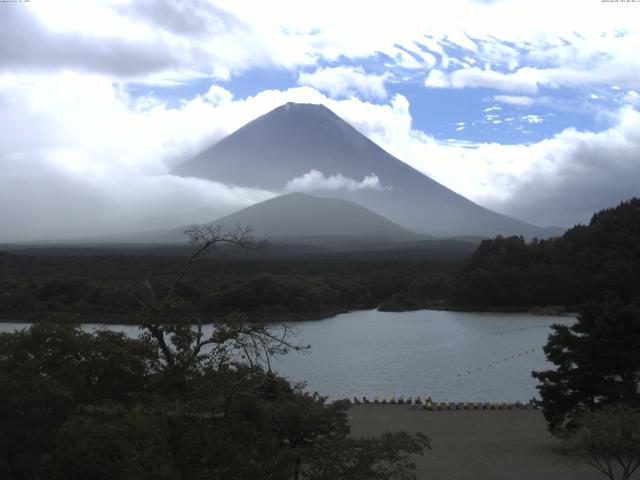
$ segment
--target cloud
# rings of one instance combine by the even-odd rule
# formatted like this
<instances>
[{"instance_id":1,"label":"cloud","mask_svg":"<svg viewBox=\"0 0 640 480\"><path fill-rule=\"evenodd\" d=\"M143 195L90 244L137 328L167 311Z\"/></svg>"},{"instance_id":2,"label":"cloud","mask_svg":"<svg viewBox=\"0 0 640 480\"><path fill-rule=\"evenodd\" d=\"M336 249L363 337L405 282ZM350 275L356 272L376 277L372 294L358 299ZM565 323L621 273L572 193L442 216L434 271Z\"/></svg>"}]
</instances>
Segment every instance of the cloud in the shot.
<instances>
[{"instance_id":1,"label":"cloud","mask_svg":"<svg viewBox=\"0 0 640 480\"><path fill-rule=\"evenodd\" d=\"M58 72L69 70L97 73L124 79L156 83L185 81L189 79L207 77L224 78L249 68L275 65L286 68L296 65L312 64L316 61L284 33L274 29L268 33L244 22L237 16L204 0L191 0L184 2L137 0L126 2L106 2L88 0L84 2L34 2L4 7L0 21L0 72Z\"/></svg>"},{"instance_id":2,"label":"cloud","mask_svg":"<svg viewBox=\"0 0 640 480\"><path fill-rule=\"evenodd\" d=\"M438 86L441 88L456 88L475 87L490 88L503 91L518 92L533 94L537 93L538 85L536 77L532 74L534 70L527 68L523 68L513 73L503 73L491 70L483 70L476 67L472 67L453 71L448 77L443 75Z\"/></svg>"},{"instance_id":3,"label":"cloud","mask_svg":"<svg viewBox=\"0 0 640 480\"><path fill-rule=\"evenodd\" d=\"M315 3L280 0L269 2L135 0L117 2L81 1L10 3L2 6L0 21L0 145L1 182L0 221L16 234L34 238L46 232L81 231L121 215L138 215L217 204L235 208L276 193L170 176L171 168L252 119L288 101L323 103L399 158L479 203L544 224L558 219L557 205L567 205L565 218L582 218L583 209L630 193L636 159L630 152L639 144L626 124L633 123L633 112L624 113L606 132L565 132L531 146L439 140L413 127L408 98L393 94L395 82L424 77L427 87L490 88L506 94L494 97L496 102L525 105L544 88L616 85L621 101L636 106L640 77L640 35L632 4L607 5L599 2L519 0L487 3L453 0L435 9L406 0L395 2L393 10L382 4L367 5L367 16L356 28L345 19L363 17L359 2ZM297 88L264 91L240 100L218 82L255 68L286 69L293 74L308 70ZM193 81L213 82L206 95L186 94L169 105L150 89L145 96L130 96L131 86ZM544 188L524 187L531 178L556 193L556 206L540 197ZM379 72L383 66L389 75L368 75L363 68L339 66L345 61ZM586 166L582 158L595 158L611 168L599 170ZM563 192L587 199L582 207L562 197ZM593 181L581 173L592 172L610 183Z\"/></svg>"},{"instance_id":4,"label":"cloud","mask_svg":"<svg viewBox=\"0 0 640 480\"><path fill-rule=\"evenodd\" d=\"M123 219L158 214L177 214L206 205L233 210L280 193L173 176L170 169L261 114L287 102L323 103L389 152L443 184L482 205L536 223L569 225L588 218L591 212L637 194L639 190L640 166L637 153L640 149L640 113L629 108L619 111L611 128L599 133L568 130L541 142L525 145L439 140L413 127L409 100L399 94L378 105L356 98L335 100L310 87L265 91L245 99L235 99L230 92L214 83L207 93L170 107L155 97L130 97L120 85L102 76L66 73L53 76L0 75L0 170L0 221L3 225L1 241L77 236L126 226ZM362 179L313 171L289 182L303 189L388 188L374 173Z\"/></svg>"},{"instance_id":5,"label":"cloud","mask_svg":"<svg viewBox=\"0 0 640 480\"><path fill-rule=\"evenodd\" d=\"M410 133L399 136L389 136L384 140L393 153L429 176L484 206L541 225L571 226L576 223L588 221L593 212L638 195L640 188L640 113L629 107L618 112L616 122L609 128L601 132L580 132L573 129L567 129L552 137L532 144L466 143L450 141L437 141L430 137Z\"/></svg>"},{"instance_id":6,"label":"cloud","mask_svg":"<svg viewBox=\"0 0 640 480\"><path fill-rule=\"evenodd\" d=\"M124 76L144 75L174 67L177 61L163 38L142 38L132 41L131 35L124 34L121 28L122 23L115 18L112 32L107 39L98 35L91 35L71 30L61 29L54 29L46 19L37 15L35 9L28 4L3 6L0 18L0 71L46 71L68 69L78 69ZM114 20L114 15L104 10L104 21ZM78 17L82 13L83 7L79 6ZM62 9L65 4L58 4Z\"/></svg>"},{"instance_id":7,"label":"cloud","mask_svg":"<svg viewBox=\"0 0 640 480\"><path fill-rule=\"evenodd\" d=\"M625 108L619 115L619 123L611 128L599 133L583 132L568 129L550 139L522 149L522 154L534 159L527 173L516 178L508 202L503 204L509 212L518 212L527 218L563 225L572 225L577 219L586 223L593 212L638 195L640 191L640 133L640 112Z\"/></svg>"},{"instance_id":8,"label":"cloud","mask_svg":"<svg viewBox=\"0 0 640 480\"><path fill-rule=\"evenodd\" d=\"M530 124L536 124L544 122L541 116L533 114L528 114L530 115L525 115L521 117L521 120L526 122Z\"/></svg>"},{"instance_id":9,"label":"cloud","mask_svg":"<svg viewBox=\"0 0 640 480\"><path fill-rule=\"evenodd\" d=\"M242 207L273 197L275 193L189 178L182 178L167 174L158 175L124 170L113 172L88 172L88 169L97 169L86 151L65 150L33 151L0 158L0 168L5 174L0 177L0 221L3 226L0 242L86 238L135 230L137 221L144 217L179 218L191 210L205 206L228 213Z\"/></svg>"},{"instance_id":10,"label":"cloud","mask_svg":"<svg viewBox=\"0 0 640 480\"><path fill-rule=\"evenodd\" d=\"M285 187L285 192L304 192L345 190L349 191L376 190L380 191L388 189L390 187L383 187L378 176L373 173L364 177L362 181L358 181L348 177L346 177L339 173L334 175L326 176L320 171L313 169L301 176L288 181Z\"/></svg>"},{"instance_id":11,"label":"cloud","mask_svg":"<svg viewBox=\"0 0 640 480\"><path fill-rule=\"evenodd\" d=\"M534 104L535 99L531 97L521 96L501 95L497 95L492 98L498 102L512 105L521 106L530 106Z\"/></svg>"},{"instance_id":12,"label":"cloud","mask_svg":"<svg viewBox=\"0 0 640 480\"><path fill-rule=\"evenodd\" d=\"M367 5L366 19L355 26L345 24L345 18L362 18L362 6L357 2L330 1L315 5L289 0L279 0L258 5L254 2L191 0L182 2L139 0L122 2L90 1L31 2L4 6L0 22L0 70L7 72L78 70L155 83L201 78L228 78L254 68L276 68L297 71L302 67L341 63L345 59L382 62L392 75L400 77L405 69L427 72L439 61L439 70L432 70L427 79L428 86L486 86L508 92L534 93L540 86L599 84L618 84L632 89L638 86L640 34L633 14L622 14L635 5L607 5L570 0L561 3L535 0L495 1L452 0L436 9L407 0L398 0L392 10L383 4ZM478 69L478 65L489 65L491 69Z\"/></svg>"},{"instance_id":13,"label":"cloud","mask_svg":"<svg viewBox=\"0 0 640 480\"><path fill-rule=\"evenodd\" d=\"M156 29L161 29L178 35L195 36L205 35L212 29L217 31L230 30L238 28L242 29L243 25L240 20L222 9L205 0L189 0L181 2L174 2L170 0L138 0L121 4L114 4L115 11L129 18L134 18L143 23L151 25Z\"/></svg>"},{"instance_id":14,"label":"cloud","mask_svg":"<svg viewBox=\"0 0 640 480\"><path fill-rule=\"evenodd\" d=\"M439 88L488 88L508 92L524 93L530 95L535 95L541 87L557 88L562 86L575 87L579 86L600 85L615 82L632 87L640 86L640 77L633 76L640 73L640 64L624 65L612 62L606 62L591 70L586 67L578 68L545 68L525 67L506 73L486 68L470 67L458 69L448 74L438 73L435 78L430 77L434 71L430 72L425 82L425 86Z\"/></svg>"},{"instance_id":15,"label":"cloud","mask_svg":"<svg viewBox=\"0 0 640 480\"><path fill-rule=\"evenodd\" d=\"M429 73L424 83L425 87L441 88L446 88L450 86L450 82L446 74L442 70L432 69Z\"/></svg>"},{"instance_id":16,"label":"cloud","mask_svg":"<svg viewBox=\"0 0 640 480\"><path fill-rule=\"evenodd\" d=\"M177 163L196 154L206 146L249 120L260 107L239 102L234 104L230 93L215 84L207 93L175 107L169 107L153 97L130 98L120 86L101 76L65 73L57 76L9 75L0 76L0 164L0 222L5 226L0 233L0 241L31 240L45 238L66 238L113 229L125 230L129 219L152 215L178 215L195 208L213 206L230 211L270 197L274 193L194 179L184 179L170 175L171 168Z\"/></svg>"},{"instance_id":17,"label":"cloud","mask_svg":"<svg viewBox=\"0 0 640 480\"><path fill-rule=\"evenodd\" d=\"M146 216L178 216L191 209L210 207L231 211L274 196L280 193L170 175L172 168L257 117L289 101L305 103L323 103L361 129L370 132L409 127L408 103L404 97L395 96L389 104L376 105L357 99L335 100L310 87L299 87L283 91L267 90L246 99L235 99L229 91L213 83L207 92L171 106L152 95L132 98L122 84L100 75L67 72L54 75L16 74L0 74L0 171L0 225L0 242L49 238L68 238L124 230L130 227L131 220ZM325 177L325 188L384 188L375 175L356 180L338 176Z\"/></svg>"},{"instance_id":18,"label":"cloud","mask_svg":"<svg viewBox=\"0 0 640 480\"><path fill-rule=\"evenodd\" d=\"M623 98L625 103L636 106L640 106L640 94L633 90L630 90L625 94Z\"/></svg>"},{"instance_id":19,"label":"cloud","mask_svg":"<svg viewBox=\"0 0 640 480\"><path fill-rule=\"evenodd\" d=\"M318 68L314 73L300 73L298 77L298 85L304 85L311 86L321 91L326 92L333 98L344 97L348 97L357 95L364 98L383 99L387 97L387 92L384 85L389 75L379 75L367 74L362 67L341 67Z\"/></svg>"}]
</instances>

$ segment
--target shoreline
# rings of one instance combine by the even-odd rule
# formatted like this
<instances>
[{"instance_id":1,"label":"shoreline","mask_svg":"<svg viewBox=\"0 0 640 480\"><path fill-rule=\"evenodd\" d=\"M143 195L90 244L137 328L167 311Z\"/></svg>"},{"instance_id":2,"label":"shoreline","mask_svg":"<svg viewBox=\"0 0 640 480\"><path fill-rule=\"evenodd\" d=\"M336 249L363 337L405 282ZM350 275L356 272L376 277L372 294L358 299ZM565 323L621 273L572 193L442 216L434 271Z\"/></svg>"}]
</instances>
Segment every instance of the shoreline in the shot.
<instances>
[{"instance_id":1,"label":"shoreline","mask_svg":"<svg viewBox=\"0 0 640 480\"><path fill-rule=\"evenodd\" d=\"M318 321L334 317L338 315L351 313L356 311L367 310L377 311L385 313L394 313L413 312L421 310L478 313L518 313L545 316L568 317L576 317L575 309L567 309L557 306L535 307L530 308L510 307L475 307L444 305L431 305L413 308L386 308L384 304L374 308L365 308L337 309L302 313L294 312L267 313L261 312L225 312L211 313L210 317L224 318L230 315L237 314L246 315L250 321L264 323L293 322ZM56 312L55 317L63 317L68 315L69 320L65 319L62 323L118 325L139 325L133 318L137 314L129 313L117 314L91 313L84 315L73 312ZM43 320L36 314L30 313L21 318L0 318L0 323L36 323L56 320ZM221 323L221 321L203 321L202 325ZM80 321L76 321L80 317L84 318ZM198 325L194 321L192 325Z\"/></svg>"},{"instance_id":2,"label":"shoreline","mask_svg":"<svg viewBox=\"0 0 640 480\"><path fill-rule=\"evenodd\" d=\"M554 305L546 306L519 307L481 306L463 306L444 304L429 304L417 307L394 308L383 304L376 309L381 312L398 313L423 310L481 313L525 313L533 315L567 317L572 317L577 315L577 308Z\"/></svg>"},{"instance_id":3,"label":"shoreline","mask_svg":"<svg viewBox=\"0 0 640 480\"><path fill-rule=\"evenodd\" d=\"M43 319L35 314L28 314L21 318L12 317L8 318L0 317L0 323L21 323L30 324L43 322L47 321L56 323L83 324L126 325L134 326L140 324L133 318L137 315L132 313L122 314L113 314L89 313L84 315L73 312L57 312L54 316L65 319L61 322L57 322L57 319ZM349 313L356 310L339 309L341 310L330 310L317 312L297 313L231 312L222 312L210 314L210 318L216 318L223 319L231 315L236 314L246 315L250 321L262 323L292 322L315 321L333 317L340 314ZM200 324L205 325L220 323L223 321L204 321ZM192 325L198 325L198 322L192 322Z\"/></svg>"}]
</instances>

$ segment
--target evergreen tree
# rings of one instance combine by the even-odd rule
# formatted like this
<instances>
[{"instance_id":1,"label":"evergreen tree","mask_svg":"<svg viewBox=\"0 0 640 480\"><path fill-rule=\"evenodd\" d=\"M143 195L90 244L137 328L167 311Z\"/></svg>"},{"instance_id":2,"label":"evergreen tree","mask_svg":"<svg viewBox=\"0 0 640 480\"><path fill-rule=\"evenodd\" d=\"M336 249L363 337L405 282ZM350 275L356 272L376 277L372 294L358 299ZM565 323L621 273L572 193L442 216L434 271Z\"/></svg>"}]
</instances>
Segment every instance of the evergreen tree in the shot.
<instances>
[{"instance_id":1,"label":"evergreen tree","mask_svg":"<svg viewBox=\"0 0 640 480\"><path fill-rule=\"evenodd\" d=\"M576 324L569 326L555 325L544 350L549 361L556 366L555 370L532 373L541 382L538 388L541 394L543 410L551 431L555 433L569 432L575 428L581 414L612 404L640 407L640 307L635 304L624 304L619 301L601 303L590 303L581 308Z\"/></svg>"}]
</instances>

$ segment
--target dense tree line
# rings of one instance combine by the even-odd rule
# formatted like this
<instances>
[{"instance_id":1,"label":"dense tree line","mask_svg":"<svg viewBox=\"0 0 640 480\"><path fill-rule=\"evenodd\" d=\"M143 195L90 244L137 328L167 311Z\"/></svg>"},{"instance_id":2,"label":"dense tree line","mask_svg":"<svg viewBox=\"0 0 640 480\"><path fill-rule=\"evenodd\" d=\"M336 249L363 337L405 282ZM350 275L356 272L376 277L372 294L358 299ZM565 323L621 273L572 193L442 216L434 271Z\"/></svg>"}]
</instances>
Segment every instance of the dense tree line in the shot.
<instances>
[{"instance_id":1,"label":"dense tree line","mask_svg":"<svg viewBox=\"0 0 640 480\"><path fill-rule=\"evenodd\" d=\"M362 258L351 258L347 256L284 259L262 258L208 258L195 265L187 278L180 284L179 291L185 303L184 308L198 314L221 315L236 311L265 315L278 314L322 314L345 310L374 308L382 304L401 304L403 308L424 306L427 302L441 302L446 294L446 285L457 261L407 257L387 258L373 254ZM0 253L0 318L29 320L60 314L65 318L80 321L91 319L122 321L137 307L121 290L120 286L132 284L146 275L161 288L162 284L175 273L175 267L185 258L173 252L159 256L151 250L135 254L120 251L75 253L72 249L60 254L46 254L35 250L29 253Z\"/></svg>"},{"instance_id":2,"label":"dense tree line","mask_svg":"<svg viewBox=\"0 0 640 480\"><path fill-rule=\"evenodd\" d=\"M476 251L461 265L452 282L450 293L452 301L455 305L484 306L528 307L539 305L561 305L576 307L589 300L603 300L609 297L616 297L626 304L640 293L640 199L632 199L613 208L596 213L588 225L578 225L567 231L562 237L528 242L521 237L500 237L482 242Z\"/></svg>"},{"instance_id":3,"label":"dense tree line","mask_svg":"<svg viewBox=\"0 0 640 480\"><path fill-rule=\"evenodd\" d=\"M412 251L355 253L276 258L258 256L243 258L210 259L196 266L188 280L181 285L181 294L193 312L216 314L237 311L267 314L320 314L352 309L382 307L391 311L436 306L467 308L503 308L528 309L536 306L559 305L572 309L589 300L601 300L613 296L629 303L640 289L640 200L634 199L613 208L596 213L588 225L577 225L558 238L527 241L521 237L500 237L483 241L470 256L463 249L453 253ZM153 279L160 282L171 276L183 252L176 249L66 249L33 249L27 253L0 253L0 316L15 319L27 319L57 312L82 316L127 315L134 306L114 288L150 273Z\"/></svg>"}]
</instances>

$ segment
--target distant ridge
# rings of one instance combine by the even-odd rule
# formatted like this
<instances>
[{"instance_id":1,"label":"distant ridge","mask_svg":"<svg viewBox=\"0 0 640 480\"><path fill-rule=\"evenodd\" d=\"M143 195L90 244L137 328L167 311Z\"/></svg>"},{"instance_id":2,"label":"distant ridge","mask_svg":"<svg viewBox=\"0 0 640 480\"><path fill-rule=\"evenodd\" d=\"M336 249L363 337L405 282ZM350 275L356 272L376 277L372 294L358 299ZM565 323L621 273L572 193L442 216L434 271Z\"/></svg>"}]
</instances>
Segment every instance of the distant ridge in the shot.
<instances>
[{"instance_id":1,"label":"distant ridge","mask_svg":"<svg viewBox=\"0 0 640 480\"><path fill-rule=\"evenodd\" d=\"M474 203L440 184L389 154L323 105L287 103L252 121L218 142L194 158L183 163L174 169L174 174L203 178L246 187L283 191L288 182L313 170L318 170L326 176L339 175L358 181L373 173L378 177L383 188L315 190L314 195L337 197L354 201L410 230L441 237L468 236L492 237L498 234L546 237L563 232L555 229L544 229L491 211Z\"/></svg>"},{"instance_id":2,"label":"distant ridge","mask_svg":"<svg viewBox=\"0 0 640 480\"><path fill-rule=\"evenodd\" d=\"M350 240L356 242L372 241L397 242L422 239L425 237L408 230L369 210L348 200L331 198L323 198L301 193L290 193L261 202L219 219L214 222L230 229L240 226L252 226L256 238L316 244L331 241L343 241ZM177 229L171 233L172 239L176 234L181 234L183 229Z\"/></svg>"}]
</instances>

